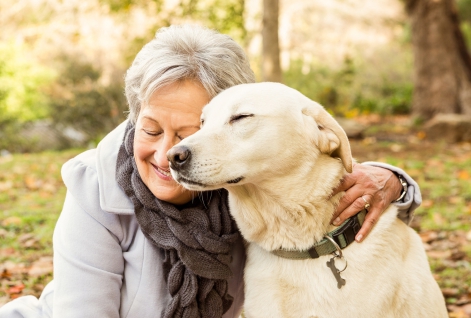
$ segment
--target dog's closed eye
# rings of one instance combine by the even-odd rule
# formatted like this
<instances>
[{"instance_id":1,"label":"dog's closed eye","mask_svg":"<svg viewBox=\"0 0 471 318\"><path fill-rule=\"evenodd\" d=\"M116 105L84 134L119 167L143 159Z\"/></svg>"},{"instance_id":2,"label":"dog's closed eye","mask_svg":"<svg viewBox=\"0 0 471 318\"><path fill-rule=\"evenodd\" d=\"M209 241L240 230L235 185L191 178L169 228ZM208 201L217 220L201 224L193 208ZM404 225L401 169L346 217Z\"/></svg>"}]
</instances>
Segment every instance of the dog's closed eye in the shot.
<instances>
[{"instance_id":1,"label":"dog's closed eye","mask_svg":"<svg viewBox=\"0 0 471 318\"><path fill-rule=\"evenodd\" d=\"M231 116L231 117L229 121L229 123L233 123L237 121L245 118L252 117L255 115L253 114L238 114Z\"/></svg>"}]
</instances>

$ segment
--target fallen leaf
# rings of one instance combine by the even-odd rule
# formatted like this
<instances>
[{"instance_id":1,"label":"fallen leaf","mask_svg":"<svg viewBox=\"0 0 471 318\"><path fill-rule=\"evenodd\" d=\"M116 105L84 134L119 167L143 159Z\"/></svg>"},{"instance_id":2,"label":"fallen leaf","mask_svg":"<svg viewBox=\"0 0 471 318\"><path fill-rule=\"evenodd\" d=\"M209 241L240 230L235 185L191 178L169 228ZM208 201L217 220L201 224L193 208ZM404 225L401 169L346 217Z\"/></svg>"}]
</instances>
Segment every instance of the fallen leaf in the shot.
<instances>
[{"instance_id":1,"label":"fallen leaf","mask_svg":"<svg viewBox=\"0 0 471 318\"><path fill-rule=\"evenodd\" d=\"M37 179L32 176L29 175L24 177L24 182L26 186L29 190L35 190L39 189L42 185L43 184L42 180Z\"/></svg>"},{"instance_id":2,"label":"fallen leaf","mask_svg":"<svg viewBox=\"0 0 471 318\"><path fill-rule=\"evenodd\" d=\"M22 219L18 217L14 216L12 216L7 218L2 221L2 225L6 227L6 226L15 225L20 225L22 223Z\"/></svg>"},{"instance_id":3,"label":"fallen leaf","mask_svg":"<svg viewBox=\"0 0 471 318\"><path fill-rule=\"evenodd\" d=\"M51 257L42 257L33 263L28 272L29 275L33 277L37 277L42 276L49 274L53 272L53 258Z\"/></svg>"},{"instance_id":4,"label":"fallen leaf","mask_svg":"<svg viewBox=\"0 0 471 318\"><path fill-rule=\"evenodd\" d=\"M461 260L465 258L466 257L466 253L462 251L458 251L460 250L456 251L453 251L451 254L450 259L454 260L455 261Z\"/></svg>"},{"instance_id":5,"label":"fallen leaf","mask_svg":"<svg viewBox=\"0 0 471 318\"><path fill-rule=\"evenodd\" d=\"M27 269L24 263L15 263L11 261L7 261L3 263L3 268L10 272L13 275L22 274L27 273Z\"/></svg>"},{"instance_id":6,"label":"fallen leaf","mask_svg":"<svg viewBox=\"0 0 471 318\"><path fill-rule=\"evenodd\" d=\"M7 269L2 269L0 266L0 279L7 278L7 279L11 278L12 275L11 274Z\"/></svg>"},{"instance_id":7,"label":"fallen leaf","mask_svg":"<svg viewBox=\"0 0 471 318\"><path fill-rule=\"evenodd\" d=\"M468 180L470 179L470 175L468 171L466 170L460 170L458 174L458 178L462 180Z\"/></svg>"},{"instance_id":8,"label":"fallen leaf","mask_svg":"<svg viewBox=\"0 0 471 318\"><path fill-rule=\"evenodd\" d=\"M444 297L453 297L458 296L460 292L458 288L442 288L441 290Z\"/></svg>"},{"instance_id":9,"label":"fallen leaf","mask_svg":"<svg viewBox=\"0 0 471 318\"><path fill-rule=\"evenodd\" d=\"M33 238L34 238L34 234L30 233L25 233L27 234L23 234L18 237L18 241L21 243L25 243L24 242L29 240Z\"/></svg>"},{"instance_id":10,"label":"fallen leaf","mask_svg":"<svg viewBox=\"0 0 471 318\"><path fill-rule=\"evenodd\" d=\"M430 258L441 259L446 259L450 257L451 257L451 251L447 250L448 251L439 251L431 250L426 252L427 254Z\"/></svg>"},{"instance_id":11,"label":"fallen leaf","mask_svg":"<svg viewBox=\"0 0 471 318\"><path fill-rule=\"evenodd\" d=\"M438 237L438 233L434 231L426 231L428 232L423 232L419 234L421 238L423 243L429 243L437 239Z\"/></svg>"},{"instance_id":12,"label":"fallen leaf","mask_svg":"<svg viewBox=\"0 0 471 318\"><path fill-rule=\"evenodd\" d=\"M427 200L423 200L422 205L422 207L426 208L430 208L431 207L434 205L434 201L429 199Z\"/></svg>"},{"instance_id":13,"label":"fallen leaf","mask_svg":"<svg viewBox=\"0 0 471 318\"><path fill-rule=\"evenodd\" d=\"M8 293L11 294L17 294L22 292L22 291L25 287L26 286L22 283L19 284L14 286L13 286L8 289Z\"/></svg>"},{"instance_id":14,"label":"fallen leaf","mask_svg":"<svg viewBox=\"0 0 471 318\"><path fill-rule=\"evenodd\" d=\"M53 185L55 184L50 183L46 183L42 185L41 190L42 190L51 194L55 193L57 190L56 186Z\"/></svg>"},{"instance_id":15,"label":"fallen leaf","mask_svg":"<svg viewBox=\"0 0 471 318\"><path fill-rule=\"evenodd\" d=\"M424 131L420 131L417 133L417 137L420 139L425 139L426 137L426 133Z\"/></svg>"},{"instance_id":16,"label":"fallen leaf","mask_svg":"<svg viewBox=\"0 0 471 318\"><path fill-rule=\"evenodd\" d=\"M40 246L40 245L37 239L31 239L29 240L25 242L24 241L23 247L31 249L32 248L38 249Z\"/></svg>"},{"instance_id":17,"label":"fallen leaf","mask_svg":"<svg viewBox=\"0 0 471 318\"><path fill-rule=\"evenodd\" d=\"M464 201L463 197L459 196L450 196L448 200L450 204L459 204L463 202Z\"/></svg>"},{"instance_id":18,"label":"fallen leaf","mask_svg":"<svg viewBox=\"0 0 471 318\"><path fill-rule=\"evenodd\" d=\"M6 191L12 188L13 187L13 183L10 181L6 181L4 182L0 182L0 192Z\"/></svg>"},{"instance_id":19,"label":"fallen leaf","mask_svg":"<svg viewBox=\"0 0 471 318\"><path fill-rule=\"evenodd\" d=\"M0 251L0 257L9 256L13 255L17 252L16 251L13 247L8 247L6 248L1 248Z\"/></svg>"},{"instance_id":20,"label":"fallen leaf","mask_svg":"<svg viewBox=\"0 0 471 318\"><path fill-rule=\"evenodd\" d=\"M400 152L403 148L403 146L398 144L394 144L390 146L391 151L396 152Z\"/></svg>"},{"instance_id":21,"label":"fallen leaf","mask_svg":"<svg viewBox=\"0 0 471 318\"><path fill-rule=\"evenodd\" d=\"M444 224L446 221L446 220L441 214L437 213L433 213L433 220L435 224L440 226Z\"/></svg>"}]
</instances>

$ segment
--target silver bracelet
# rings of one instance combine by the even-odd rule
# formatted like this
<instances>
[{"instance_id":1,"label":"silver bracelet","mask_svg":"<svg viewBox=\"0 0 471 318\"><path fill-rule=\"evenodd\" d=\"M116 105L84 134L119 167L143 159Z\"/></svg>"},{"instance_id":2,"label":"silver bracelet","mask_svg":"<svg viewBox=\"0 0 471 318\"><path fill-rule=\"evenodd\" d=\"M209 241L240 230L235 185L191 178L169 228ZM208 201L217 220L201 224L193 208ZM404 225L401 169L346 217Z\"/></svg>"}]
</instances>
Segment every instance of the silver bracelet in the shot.
<instances>
[{"instance_id":1,"label":"silver bracelet","mask_svg":"<svg viewBox=\"0 0 471 318\"><path fill-rule=\"evenodd\" d=\"M405 195L406 194L408 189L408 185L407 183L401 175L397 174L396 174L403 188L402 192L400 196L397 200L396 200L392 202L397 202L403 199Z\"/></svg>"}]
</instances>

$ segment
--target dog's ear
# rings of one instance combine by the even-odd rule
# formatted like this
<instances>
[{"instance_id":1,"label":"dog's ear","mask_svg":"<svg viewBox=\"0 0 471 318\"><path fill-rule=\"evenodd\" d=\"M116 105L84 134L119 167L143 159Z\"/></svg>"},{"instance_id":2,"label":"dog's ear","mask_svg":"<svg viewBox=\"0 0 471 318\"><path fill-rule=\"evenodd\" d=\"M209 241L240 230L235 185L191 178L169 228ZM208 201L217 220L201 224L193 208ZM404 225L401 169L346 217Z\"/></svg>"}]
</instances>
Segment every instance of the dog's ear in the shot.
<instances>
[{"instance_id":1,"label":"dog's ear","mask_svg":"<svg viewBox=\"0 0 471 318\"><path fill-rule=\"evenodd\" d=\"M316 141L321 152L341 159L344 166L347 172L352 173L353 161L349 142L346 134L342 127L338 123L322 106L314 102L313 104L303 108L302 113L306 116L313 118L318 127L318 137Z\"/></svg>"}]
</instances>

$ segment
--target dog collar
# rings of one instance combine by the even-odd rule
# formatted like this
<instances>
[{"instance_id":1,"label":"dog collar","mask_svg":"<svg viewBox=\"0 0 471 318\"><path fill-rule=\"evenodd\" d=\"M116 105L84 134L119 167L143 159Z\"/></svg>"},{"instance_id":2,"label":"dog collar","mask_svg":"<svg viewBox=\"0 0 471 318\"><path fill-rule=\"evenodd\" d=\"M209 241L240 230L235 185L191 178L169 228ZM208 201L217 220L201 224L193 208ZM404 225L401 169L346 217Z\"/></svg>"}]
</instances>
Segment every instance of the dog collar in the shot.
<instances>
[{"instance_id":1,"label":"dog collar","mask_svg":"<svg viewBox=\"0 0 471 318\"><path fill-rule=\"evenodd\" d=\"M304 251L280 249L271 251L271 253L282 258L302 260L305 259L314 259L324 255L328 255L333 253L338 249L331 240L331 239L342 249L346 248L350 244L355 241L355 237L364 222L367 211L364 209L354 216L346 220L336 229L326 234L332 239L324 238L309 249Z\"/></svg>"}]
</instances>

